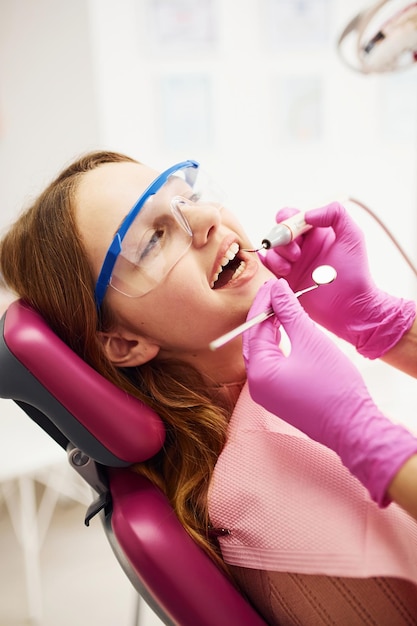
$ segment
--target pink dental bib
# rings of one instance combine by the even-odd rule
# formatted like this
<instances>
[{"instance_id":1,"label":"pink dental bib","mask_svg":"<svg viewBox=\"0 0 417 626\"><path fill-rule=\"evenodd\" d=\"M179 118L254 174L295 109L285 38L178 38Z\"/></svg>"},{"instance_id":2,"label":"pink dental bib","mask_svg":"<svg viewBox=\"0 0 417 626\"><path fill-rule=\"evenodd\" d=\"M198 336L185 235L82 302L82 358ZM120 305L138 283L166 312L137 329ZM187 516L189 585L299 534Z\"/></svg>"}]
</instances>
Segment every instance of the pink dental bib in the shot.
<instances>
[{"instance_id":1,"label":"pink dental bib","mask_svg":"<svg viewBox=\"0 0 417 626\"><path fill-rule=\"evenodd\" d=\"M417 584L417 523L393 503L385 509L380 509L370 498L365 488L347 470L334 452L311 440L302 433L253 402L246 385L242 391L230 422L227 443L217 462L209 490L209 512L213 527L230 529L230 534L219 538L224 561L234 565L263 570L335 576L405 578Z\"/></svg>"}]
</instances>

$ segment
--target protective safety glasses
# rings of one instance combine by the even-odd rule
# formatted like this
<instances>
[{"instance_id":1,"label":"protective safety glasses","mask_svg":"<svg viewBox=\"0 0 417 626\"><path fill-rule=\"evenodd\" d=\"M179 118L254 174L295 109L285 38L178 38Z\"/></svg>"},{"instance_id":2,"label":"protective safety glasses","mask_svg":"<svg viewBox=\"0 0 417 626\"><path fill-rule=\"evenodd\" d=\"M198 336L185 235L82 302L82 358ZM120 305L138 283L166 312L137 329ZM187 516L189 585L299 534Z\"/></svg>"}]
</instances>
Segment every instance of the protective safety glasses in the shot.
<instances>
[{"instance_id":1,"label":"protective safety glasses","mask_svg":"<svg viewBox=\"0 0 417 626\"><path fill-rule=\"evenodd\" d=\"M105 257L95 288L95 299L99 311L109 286L128 297L136 298L144 295L160 284L168 273L191 247L193 232L183 212L183 208L205 201L216 201L215 195L211 194L207 182L196 161L188 160L172 166L157 177L143 193L124 219L114 237Z\"/></svg>"}]
</instances>

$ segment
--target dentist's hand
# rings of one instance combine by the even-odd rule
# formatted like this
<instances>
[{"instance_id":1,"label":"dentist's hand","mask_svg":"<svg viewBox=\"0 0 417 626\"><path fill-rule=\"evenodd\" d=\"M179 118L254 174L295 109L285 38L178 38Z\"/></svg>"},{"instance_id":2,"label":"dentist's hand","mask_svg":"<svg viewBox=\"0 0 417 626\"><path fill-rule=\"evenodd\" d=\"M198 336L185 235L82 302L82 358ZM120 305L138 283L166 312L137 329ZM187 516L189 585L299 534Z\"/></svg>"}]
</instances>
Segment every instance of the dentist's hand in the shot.
<instances>
[{"instance_id":1,"label":"dentist's hand","mask_svg":"<svg viewBox=\"0 0 417 626\"><path fill-rule=\"evenodd\" d=\"M370 396L361 375L352 363L306 314L285 280L273 280L265 284L259 291L248 315L248 320L272 305L276 316L246 331L243 336L243 351L247 372L250 393L256 402L305 433L313 439L334 450L340 457L345 466L360 480L369 491L372 498L381 506L388 504L387 489L397 471L417 450L417 439L401 426L395 425L382 415ZM279 338L278 325L280 321L292 344L289 356L285 356L278 346Z\"/></svg>"},{"instance_id":2,"label":"dentist's hand","mask_svg":"<svg viewBox=\"0 0 417 626\"><path fill-rule=\"evenodd\" d=\"M381 357L398 342L405 332L410 329L416 314L415 303L389 295L376 286L370 274L363 233L340 204L335 202L322 208L308 211L305 215L306 222L316 227L289 245L269 250L263 259L264 264L277 276L285 276L294 291L301 289L311 284L311 274L315 267L324 264L332 265L337 271L337 279L324 289L313 291L303 296L302 305L314 320L341 338L354 345L361 354L369 358ZM280 221L295 211L285 209L276 218Z\"/></svg>"}]
</instances>

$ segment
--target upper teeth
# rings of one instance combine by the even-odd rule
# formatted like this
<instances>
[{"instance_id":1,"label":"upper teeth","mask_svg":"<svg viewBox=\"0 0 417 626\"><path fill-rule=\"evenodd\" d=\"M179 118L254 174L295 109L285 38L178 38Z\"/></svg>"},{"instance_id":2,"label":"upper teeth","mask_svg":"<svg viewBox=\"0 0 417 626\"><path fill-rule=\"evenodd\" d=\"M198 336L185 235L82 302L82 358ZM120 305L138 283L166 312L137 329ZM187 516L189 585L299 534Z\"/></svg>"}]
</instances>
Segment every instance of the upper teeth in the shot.
<instances>
[{"instance_id":1,"label":"upper teeth","mask_svg":"<svg viewBox=\"0 0 417 626\"><path fill-rule=\"evenodd\" d=\"M221 260L211 283L211 287L213 287L224 267L231 261L235 258L239 250L239 245L235 242L230 245L230 246Z\"/></svg>"}]
</instances>

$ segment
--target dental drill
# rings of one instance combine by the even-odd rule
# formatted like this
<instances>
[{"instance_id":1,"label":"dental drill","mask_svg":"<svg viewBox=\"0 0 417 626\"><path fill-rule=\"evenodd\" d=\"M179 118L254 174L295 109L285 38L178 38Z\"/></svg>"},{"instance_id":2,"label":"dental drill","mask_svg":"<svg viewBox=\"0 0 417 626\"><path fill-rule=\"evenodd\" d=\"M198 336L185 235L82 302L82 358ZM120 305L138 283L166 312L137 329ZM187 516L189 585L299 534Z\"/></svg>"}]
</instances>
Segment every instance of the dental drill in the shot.
<instances>
[{"instance_id":1,"label":"dental drill","mask_svg":"<svg viewBox=\"0 0 417 626\"><path fill-rule=\"evenodd\" d=\"M246 250L246 251L255 252L265 249L266 250L280 246L284 246L288 244L300 235L306 232L312 228L311 224L307 224L304 217L304 213L298 213L276 224L262 241L261 247L257 249Z\"/></svg>"}]
</instances>

